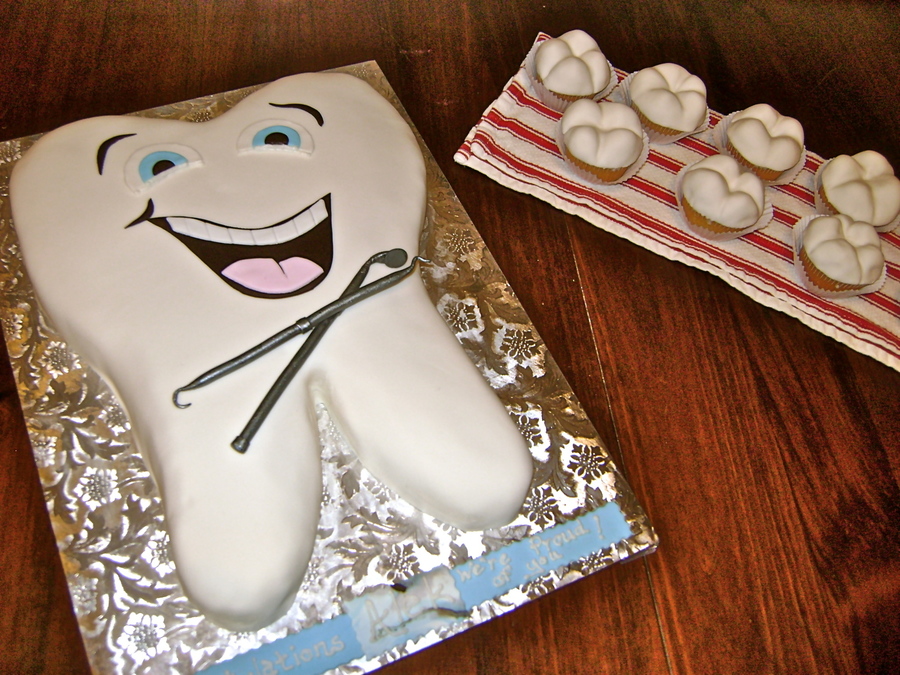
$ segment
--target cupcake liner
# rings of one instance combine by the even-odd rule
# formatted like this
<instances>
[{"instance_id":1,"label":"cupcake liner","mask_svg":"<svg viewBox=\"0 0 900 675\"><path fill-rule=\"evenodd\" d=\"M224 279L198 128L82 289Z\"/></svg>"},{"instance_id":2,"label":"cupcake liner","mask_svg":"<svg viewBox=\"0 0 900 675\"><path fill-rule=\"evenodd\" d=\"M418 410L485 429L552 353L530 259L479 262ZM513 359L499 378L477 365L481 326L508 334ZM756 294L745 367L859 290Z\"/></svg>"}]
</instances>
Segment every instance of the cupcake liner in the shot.
<instances>
[{"instance_id":1,"label":"cupcake liner","mask_svg":"<svg viewBox=\"0 0 900 675\"><path fill-rule=\"evenodd\" d=\"M815 208L820 213L828 215L836 215L839 213L822 197L821 190L821 176L824 169L833 159L829 159L823 162L815 174L814 185ZM892 221L884 225L878 226L873 225L876 231L883 234L893 231L900 223L900 213Z\"/></svg>"},{"instance_id":2,"label":"cupcake liner","mask_svg":"<svg viewBox=\"0 0 900 675\"><path fill-rule=\"evenodd\" d=\"M683 180L687 171L701 160L685 166L676 176L675 185L675 191L680 219L680 224L686 228L692 233L709 240L718 241L727 241L736 239L752 232L766 227L773 218L774 210L768 188L764 189L764 201L762 213L754 224L746 228L719 233L700 227L689 221L685 213L683 205Z\"/></svg>"},{"instance_id":3,"label":"cupcake liner","mask_svg":"<svg viewBox=\"0 0 900 675\"><path fill-rule=\"evenodd\" d=\"M831 299L848 298L869 293L877 292L885 283L887 264L884 265L878 280L861 288L836 291L827 290L818 286L806 271L802 259L801 253L803 242L803 235L810 222L823 214L811 214L800 219L793 227L793 243L794 267L801 285L808 290L818 296Z\"/></svg>"},{"instance_id":4,"label":"cupcake liner","mask_svg":"<svg viewBox=\"0 0 900 675\"><path fill-rule=\"evenodd\" d=\"M543 41L534 43L525 60L525 67L534 93L539 100L558 112L563 112L576 100L580 98L589 98L596 101L600 101L606 97L618 86L618 76L614 68L607 58L606 62L610 73L609 83L603 90L590 96L575 97L570 99L559 96L551 91L538 79L534 62L536 51Z\"/></svg>"},{"instance_id":5,"label":"cupcake liner","mask_svg":"<svg viewBox=\"0 0 900 675\"><path fill-rule=\"evenodd\" d=\"M604 181L589 171L582 168L569 159L566 147L561 123L557 122L556 127L556 141L564 166L583 180L587 182L602 185L615 185L623 182L634 176L646 162L649 156L649 140L646 132L642 130L642 149L637 160L631 164L621 177L613 181Z\"/></svg>"},{"instance_id":6,"label":"cupcake liner","mask_svg":"<svg viewBox=\"0 0 900 675\"><path fill-rule=\"evenodd\" d=\"M658 145L664 145L673 143L683 138L700 133L709 128L710 112L708 106L703 121L697 128L690 131L680 133L676 135L669 135L648 127L642 121L642 125L649 139L650 143ZM610 101L623 103L631 107L632 103L630 95L630 84L636 73L635 71L624 78L610 95Z\"/></svg>"},{"instance_id":7,"label":"cupcake liner","mask_svg":"<svg viewBox=\"0 0 900 675\"><path fill-rule=\"evenodd\" d=\"M733 117L741 111L736 111L723 118L713 129L713 141L715 146L721 154L734 155L728 150L727 133L728 127ZM805 145L801 149L801 154L797 163L792 167L781 173L777 179L773 180L762 180L767 185L783 185L792 182L797 176L805 164L807 155Z\"/></svg>"}]
</instances>

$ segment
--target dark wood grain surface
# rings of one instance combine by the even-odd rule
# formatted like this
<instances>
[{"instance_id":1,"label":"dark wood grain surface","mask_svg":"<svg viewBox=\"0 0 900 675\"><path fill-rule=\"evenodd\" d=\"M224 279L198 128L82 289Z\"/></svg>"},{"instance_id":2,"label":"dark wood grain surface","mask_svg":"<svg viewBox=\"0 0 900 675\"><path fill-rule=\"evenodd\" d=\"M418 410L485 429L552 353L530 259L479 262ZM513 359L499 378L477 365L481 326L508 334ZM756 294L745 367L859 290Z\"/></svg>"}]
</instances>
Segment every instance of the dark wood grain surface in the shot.
<instances>
[{"instance_id":1,"label":"dark wood grain surface","mask_svg":"<svg viewBox=\"0 0 900 675\"><path fill-rule=\"evenodd\" d=\"M555 35L576 27L591 32L614 65L629 71L674 60L706 80L711 108L727 113L763 101L804 123L808 148L826 157L875 148L900 168L900 13L891 2L655 0L642 2L469 0L395 1L17 1L0 1L0 140L41 132L82 117L138 110L267 81L293 73L377 59L630 482L660 535L661 547L653 556L607 570L387 668L385 673L891 673L900 662L900 374L752 301L708 274L668 261L453 163L453 153L517 67L539 30ZM78 673L88 670L6 359L0 366L0 673Z\"/></svg>"}]
</instances>

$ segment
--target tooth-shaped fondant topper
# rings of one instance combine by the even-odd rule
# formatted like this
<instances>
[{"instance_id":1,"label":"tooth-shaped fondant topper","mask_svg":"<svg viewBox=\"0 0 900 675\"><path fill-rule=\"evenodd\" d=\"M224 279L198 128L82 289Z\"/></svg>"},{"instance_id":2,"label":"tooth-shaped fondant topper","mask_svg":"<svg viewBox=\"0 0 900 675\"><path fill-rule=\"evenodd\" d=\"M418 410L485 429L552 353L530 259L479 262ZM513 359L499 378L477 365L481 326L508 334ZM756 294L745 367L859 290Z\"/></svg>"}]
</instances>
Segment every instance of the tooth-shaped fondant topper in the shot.
<instances>
[{"instance_id":1,"label":"tooth-shaped fondant topper","mask_svg":"<svg viewBox=\"0 0 900 675\"><path fill-rule=\"evenodd\" d=\"M559 123L559 131L562 136L562 150L566 157L580 169L604 181L616 181L623 177L640 157L645 143L640 121L636 113L626 105L614 102L597 102L583 99L572 104L565 112Z\"/></svg>"},{"instance_id":2,"label":"tooth-shaped fondant topper","mask_svg":"<svg viewBox=\"0 0 900 675\"><path fill-rule=\"evenodd\" d=\"M535 55L535 70L538 78L549 90L557 94L572 97L592 96L606 89L610 81L612 74L607 60L592 37L580 30L572 30L557 38L552 38L540 44Z\"/></svg>"},{"instance_id":3,"label":"tooth-shaped fondant topper","mask_svg":"<svg viewBox=\"0 0 900 675\"><path fill-rule=\"evenodd\" d=\"M692 132L702 125L707 119L707 93L705 85L702 80L676 63L664 63L637 72L631 80L629 87L629 96L632 105L642 118L642 122L652 130L671 135Z\"/></svg>"},{"instance_id":4,"label":"tooth-shaped fondant topper","mask_svg":"<svg viewBox=\"0 0 900 675\"><path fill-rule=\"evenodd\" d=\"M726 131L726 148L742 164L749 168L763 180L772 181L776 180L798 164L803 155L804 133L802 126L796 119L782 115L767 104L757 104L729 116Z\"/></svg>"},{"instance_id":5,"label":"tooth-shaped fondant topper","mask_svg":"<svg viewBox=\"0 0 900 675\"><path fill-rule=\"evenodd\" d=\"M854 220L870 223L877 228L891 229L900 215L900 180L894 174L894 170L883 155L874 151L864 151L852 156L840 155L824 164L819 172L819 195L829 211L850 216Z\"/></svg>"},{"instance_id":6,"label":"tooth-shaped fondant topper","mask_svg":"<svg viewBox=\"0 0 900 675\"><path fill-rule=\"evenodd\" d=\"M205 388L181 394L186 410L173 405L171 394L211 367L224 362L338 298L365 261L378 252L399 249L417 253L426 200L424 163L416 139L402 117L369 84L345 74L307 74L285 78L262 88L219 117L203 124L128 116L90 119L51 131L26 152L10 179L13 215L27 269L44 310L74 349L109 380L129 413L135 437L160 487L176 567L188 597L212 619L232 629L254 629L275 620L290 604L305 572L318 521L322 480L313 399L324 400L366 468L422 511L465 530L502 526L516 517L530 484L533 469L527 446L504 408L434 309L417 274L343 312L338 316L258 430L250 453L234 453L230 444L297 349L293 341ZM368 270L367 284L393 271L381 263Z\"/></svg>"}]
</instances>

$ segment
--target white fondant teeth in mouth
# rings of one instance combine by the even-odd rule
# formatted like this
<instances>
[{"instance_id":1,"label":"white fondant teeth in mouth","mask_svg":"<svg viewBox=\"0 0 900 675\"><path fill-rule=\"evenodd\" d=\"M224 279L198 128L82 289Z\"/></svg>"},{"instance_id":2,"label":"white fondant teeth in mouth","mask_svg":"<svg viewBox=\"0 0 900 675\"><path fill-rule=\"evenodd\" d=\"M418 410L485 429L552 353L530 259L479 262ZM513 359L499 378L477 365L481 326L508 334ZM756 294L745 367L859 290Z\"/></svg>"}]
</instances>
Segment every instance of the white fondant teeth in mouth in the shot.
<instances>
[{"instance_id":1,"label":"white fondant teeth in mouth","mask_svg":"<svg viewBox=\"0 0 900 675\"><path fill-rule=\"evenodd\" d=\"M215 224L189 217L171 217L165 218L174 232L197 239L219 243L262 246L285 243L304 234L327 218L328 214L324 199L320 199L311 206L284 223L256 230L228 227Z\"/></svg>"}]
</instances>

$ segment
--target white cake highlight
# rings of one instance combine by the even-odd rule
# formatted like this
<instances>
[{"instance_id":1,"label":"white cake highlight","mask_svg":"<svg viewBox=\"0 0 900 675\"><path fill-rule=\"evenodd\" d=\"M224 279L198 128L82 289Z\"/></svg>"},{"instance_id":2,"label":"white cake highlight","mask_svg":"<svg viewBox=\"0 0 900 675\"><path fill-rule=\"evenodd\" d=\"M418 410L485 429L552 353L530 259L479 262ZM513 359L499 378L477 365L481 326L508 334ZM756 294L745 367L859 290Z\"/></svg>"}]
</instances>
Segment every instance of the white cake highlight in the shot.
<instances>
[{"instance_id":1,"label":"white cake highlight","mask_svg":"<svg viewBox=\"0 0 900 675\"><path fill-rule=\"evenodd\" d=\"M399 247L416 255L427 201L424 162L415 137L401 115L367 83L346 74L305 74L282 79L252 94L223 115L202 124L128 116L88 119L48 133L24 154L10 179L13 215L26 267L41 305L68 343L114 387L131 419L134 436L160 488L175 564L186 594L210 618L228 628L247 631L271 623L288 608L305 573L318 522L322 485L318 435L312 408L314 399L322 398L368 470L420 510L465 530L504 526L517 515L529 487L533 470L527 446L508 414L430 302L418 274L344 312L331 327L274 408L245 455L232 450L231 443L304 339L294 340L233 374L181 397L191 407L176 409L171 398L177 388L339 297L360 266L375 253ZM244 256L218 271L202 258L200 250ZM312 237L331 242L331 254L314 257L300 245ZM392 271L375 264L367 282ZM272 246L288 246L292 253L271 257Z\"/></svg>"},{"instance_id":2,"label":"white cake highlight","mask_svg":"<svg viewBox=\"0 0 900 675\"><path fill-rule=\"evenodd\" d=\"M577 165L605 180L617 180L640 156L644 145L642 128L636 113L627 105L611 102L598 103L585 99L574 102L566 111L560 121L560 128L566 153Z\"/></svg>"},{"instance_id":3,"label":"white cake highlight","mask_svg":"<svg viewBox=\"0 0 900 675\"><path fill-rule=\"evenodd\" d=\"M535 53L534 62L535 71L541 83L554 94L572 97L590 97L602 91L609 85L612 74L607 60L592 37L580 30L572 30L557 38L552 38L541 43Z\"/></svg>"},{"instance_id":4,"label":"white cake highlight","mask_svg":"<svg viewBox=\"0 0 900 675\"><path fill-rule=\"evenodd\" d=\"M827 291L858 290L878 281L884 267L884 259L878 234L872 225L855 221L844 215L816 217L809 221L802 235L801 259L805 256L806 272L815 285Z\"/></svg>"},{"instance_id":5,"label":"white cake highlight","mask_svg":"<svg viewBox=\"0 0 900 675\"><path fill-rule=\"evenodd\" d=\"M726 134L729 151L743 164L752 170L764 180L776 180L779 176L793 167L799 162L803 151L804 133L801 125L796 119L782 115L767 104L758 104L730 116Z\"/></svg>"},{"instance_id":6,"label":"white cake highlight","mask_svg":"<svg viewBox=\"0 0 900 675\"><path fill-rule=\"evenodd\" d=\"M698 214L709 221L706 226L715 225L722 226L715 231L732 230L742 230L753 226L761 217L764 207L764 185L756 175L741 170L736 160L729 156L721 155L713 155L697 162L686 170L682 180L682 199Z\"/></svg>"},{"instance_id":7,"label":"white cake highlight","mask_svg":"<svg viewBox=\"0 0 900 675\"><path fill-rule=\"evenodd\" d=\"M707 113L707 90L702 80L679 65L672 63L665 63L638 71L629 82L629 94L633 107L647 120L653 125L654 130L675 135L694 131L704 123Z\"/></svg>"},{"instance_id":8,"label":"white cake highlight","mask_svg":"<svg viewBox=\"0 0 900 675\"><path fill-rule=\"evenodd\" d=\"M854 220L869 223L876 227L884 227L896 220L900 214L900 180L895 175L892 167L883 155L874 151L864 151L852 156L846 155L837 156L822 167L819 178L822 197L833 211L850 216Z\"/></svg>"}]
</instances>

